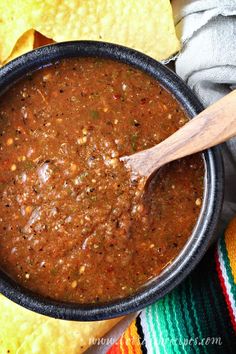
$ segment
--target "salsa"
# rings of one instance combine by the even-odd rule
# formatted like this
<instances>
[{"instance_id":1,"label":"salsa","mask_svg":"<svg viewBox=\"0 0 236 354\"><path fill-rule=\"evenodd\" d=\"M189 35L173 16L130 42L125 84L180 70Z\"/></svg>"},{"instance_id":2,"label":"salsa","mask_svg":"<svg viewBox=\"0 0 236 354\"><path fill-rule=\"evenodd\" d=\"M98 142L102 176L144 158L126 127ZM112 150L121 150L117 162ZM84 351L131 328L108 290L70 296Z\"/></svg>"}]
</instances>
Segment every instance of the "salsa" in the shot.
<instances>
[{"instance_id":1,"label":"salsa","mask_svg":"<svg viewBox=\"0 0 236 354\"><path fill-rule=\"evenodd\" d=\"M146 282L159 274L179 253L190 236L200 212L203 193L204 165L201 155L194 155L169 164L158 172L155 184L149 194L144 196L142 192L142 180L133 177L119 158L150 147L160 142L185 124L188 119L177 101L150 76L128 65L110 60L93 58L66 59L27 75L5 93L0 99L0 267L18 283L39 294L54 299L81 303L102 302L124 297L134 293Z\"/></svg>"}]
</instances>

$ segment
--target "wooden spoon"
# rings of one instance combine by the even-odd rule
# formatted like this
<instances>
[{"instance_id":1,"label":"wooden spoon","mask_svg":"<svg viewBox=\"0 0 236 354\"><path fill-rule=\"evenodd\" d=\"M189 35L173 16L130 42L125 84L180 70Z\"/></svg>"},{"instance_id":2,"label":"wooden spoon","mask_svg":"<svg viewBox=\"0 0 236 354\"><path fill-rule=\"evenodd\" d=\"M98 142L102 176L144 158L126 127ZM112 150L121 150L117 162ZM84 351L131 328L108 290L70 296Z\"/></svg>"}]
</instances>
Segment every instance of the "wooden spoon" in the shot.
<instances>
[{"instance_id":1,"label":"wooden spoon","mask_svg":"<svg viewBox=\"0 0 236 354\"><path fill-rule=\"evenodd\" d=\"M147 177L147 180L158 169L165 164L180 158L202 151L225 141L236 135L236 89L229 94L225 96L214 104L207 108L169 137L157 145L151 148L134 154L129 156L122 157L121 160L136 174Z\"/></svg>"}]
</instances>

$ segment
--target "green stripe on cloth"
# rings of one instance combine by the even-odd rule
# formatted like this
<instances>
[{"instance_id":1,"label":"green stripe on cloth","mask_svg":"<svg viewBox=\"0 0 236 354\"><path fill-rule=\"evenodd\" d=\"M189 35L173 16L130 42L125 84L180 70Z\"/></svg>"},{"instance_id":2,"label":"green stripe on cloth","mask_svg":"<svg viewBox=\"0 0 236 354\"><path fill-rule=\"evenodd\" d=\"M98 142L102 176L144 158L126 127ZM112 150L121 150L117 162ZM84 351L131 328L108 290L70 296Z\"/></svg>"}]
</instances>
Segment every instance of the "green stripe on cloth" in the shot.
<instances>
[{"instance_id":1,"label":"green stripe on cloth","mask_svg":"<svg viewBox=\"0 0 236 354\"><path fill-rule=\"evenodd\" d=\"M168 338L170 336L166 321L165 308L163 304L163 299L161 299L160 302L159 302L153 306L152 305L153 315L153 319L156 325L156 321L158 321L161 328L161 331L158 333L156 333L159 346L162 350L163 353L167 353L168 354L168 343L166 343L166 338Z\"/></svg>"},{"instance_id":2,"label":"green stripe on cloth","mask_svg":"<svg viewBox=\"0 0 236 354\"><path fill-rule=\"evenodd\" d=\"M204 285L205 279L201 279L199 285L198 289L199 289L198 293L199 299L199 303L201 303L202 308L205 315L205 320L206 326L204 327L203 325L203 337L207 336L209 332L213 336L215 336L218 332L217 328L217 324L214 317L215 310L212 306L211 295L209 285L208 283L207 286Z\"/></svg>"},{"instance_id":3,"label":"green stripe on cloth","mask_svg":"<svg viewBox=\"0 0 236 354\"><path fill-rule=\"evenodd\" d=\"M151 350L151 353L155 353L155 349L157 349L158 345L159 344L154 342L156 337L156 329L154 328L152 316L152 307L150 306L148 306L145 311L145 319L148 326L148 335L150 340L148 341L148 345L149 353ZM161 327L160 330L161 332Z\"/></svg>"},{"instance_id":4,"label":"green stripe on cloth","mask_svg":"<svg viewBox=\"0 0 236 354\"><path fill-rule=\"evenodd\" d=\"M180 306L180 298L178 292L174 291L170 294L170 298L173 311L173 321L176 325L177 331L177 338L181 338L182 335L185 338L189 337L188 336L185 325L184 321L182 319L182 314ZM187 353L183 344L181 345L183 353Z\"/></svg>"},{"instance_id":5,"label":"green stripe on cloth","mask_svg":"<svg viewBox=\"0 0 236 354\"><path fill-rule=\"evenodd\" d=\"M155 335L155 339L159 349L160 353L166 353L165 347L161 346L160 343L160 338L162 338L163 330L164 327L165 329L165 326L159 322L159 318L157 316L156 311L156 307L154 306L150 306L152 322L155 329ZM154 348L154 354L155 352L155 346ZM156 335L157 334L158 332L158 335Z\"/></svg>"},{"instance_id":6,"label":"green stripe on cloth","mask_svg":"<svg viewBox=\"0 0 236 354\"><path fill-rule=\"evenodd\" d=\"M149 354L154 354L158 353L165 354L191 354L195 353L202 354L202 353L211 354L224 353L228 354L235 353L236 343L236 337L232 326L224 297L221 288L217 274L213 251L211 249L199 265L183 283L169 294L147 309L145 321L150 324L145 327L153 332L148 336L151 337L151 346L152 350ZM209 344L205 344L203 341L208 339ZM191 344L188 340L192 340ZM218 344L221 340L221 345Z\"/></svg>"},{"instance_id":7,"label":"green stripe on cloth","mask_svg":"<svg viewBox=\"0 0 236 354\"><path fill-rule=\"evenodd\" d=\"M188 308L187 292L187 288L186 283L185 281L179 288L177 288L176 292L178 292L180 297L180 304L182 311L183 317L182 315L183 320L182 321L185 325L188 332L188 334L187 338L193 338L196 334L198 332L194 331L194 329L193 324L190 318L190 312ZM200 352L198 347L193 347L193 353L200 353Z\"/></svg>"},{"instance_id":8,"label":"green stripe on cloth","mask_svg":"<svg viewBox=\"0 0 236 354\"><path fill-rule=\"evenodd\" d=\"M207 353L212 354L219 352L232 353L232 347L230 343L232 340L232 327L230 322L226 304L222 293L219 281L217 277L216 267L214 259L214 255L211 249L194 272L190 275L189 280L191 283L190 288L192 291L192 298L194 298L195 304L195 314L201 328L201 333L199 337L200 340L209 337L221 338L223 342L221 346L217 346L214 344L209 344L206 346L201 346L202 353L205 348ZM222 328L221 317L224 316L224 328ZM211 287L213 287L214 291L213 293Z\"/></svg>"},{"instance_id":9,"label":"green stripe on cloth","mask_svg":"<svg viewBox=\"0 0 236 354\"><path fill-rule=\"evenodd\" d=\"M200 340L204 337L203 332L204 334L204 330L201 319L204 317L204 312L202 307L202 303L199 307L199 302L200 300L198 296L198 294L199 288L195 289L193 286L191 277L187 277L189 278L187 280L190 294L189 303L192 308L192 312L190 316L191 316L192 321L196 323L197 330L198 330L194 337L198 342L199 338ZM206 351L204 347L202 347L200 351L202 353L206 353Z\"/></svg>"},{"instance_id":10,"label":"green stripe on cloth","mask_svg":"<svg viewBox=\"0 0 236 354\"><path fill-rule=\"evenodd\" d=\"M195 334L195 336L199 336L201 333L199 332L199 328L198 328L194 317L193 314L192 304L190 300L191 298L190 288L188 280L188 278L187 278L183 285L185 288L187 302L186 302L189 314L189 323L191 323L193 330L193 338Z\"/></svg>"},{"instance_id":11,"label":"green stripe on cloth","mask_svg":"<svg viewBox=\"0 0 236 354\"><path fill-rule=\"evenodd\" d=\"M173 343L171 345L173 353L175 353L177 352L176 345L174 342L175 338L176 338L176 334L174 326L175 326L172 316L171 311L171 307L169 303L170 296L166 296L163 300L163 312L165 313L166 325L167 328L169 332L169 337L168 335L167 342L168 346L170 345L169 340L169 339L173 339Z\"/></svg>"}]
</instances>

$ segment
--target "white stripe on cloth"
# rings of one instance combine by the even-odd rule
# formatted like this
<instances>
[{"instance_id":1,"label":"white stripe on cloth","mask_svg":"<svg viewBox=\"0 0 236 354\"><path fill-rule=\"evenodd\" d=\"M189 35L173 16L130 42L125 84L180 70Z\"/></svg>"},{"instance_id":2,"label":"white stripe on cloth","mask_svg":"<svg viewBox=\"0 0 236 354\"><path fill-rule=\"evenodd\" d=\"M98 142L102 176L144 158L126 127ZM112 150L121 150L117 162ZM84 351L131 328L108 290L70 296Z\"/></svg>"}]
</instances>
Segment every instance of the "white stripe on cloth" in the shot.
<instances>
[{"instance_id":1,"label":"white stripe on cloth","mask_svg":"<svg viewBox=\"0 0 236 354\"><path fill-rule=\"evenodd\" d=\"M151 306L149 306L144 310L142 311L140 317L142 329L143 331L145 344L148 354L160 354L159 346L157 340L157 336L153 323L157 321L156 320L152 315L151 310ZM161 333L161 328L159 333L160 335ZM151 343L154 342L153 344Z\"/></svg>"},{"instance_id":2,"label":"white stripe on cloth","mask_svg":"<svg viewBox=\"0 0 236 354\"><path fill-rule=\"evenodd\" d=\"M217 247L217 252L219 260L220 268L224 282L229 300L230 301L230 305L234 318L235 326L236 324L236 305L232 292L232 288L230 283L228 277L225 265L225 261L221 250L221 243L219 240Z\"/></svg>"}]
</instances>

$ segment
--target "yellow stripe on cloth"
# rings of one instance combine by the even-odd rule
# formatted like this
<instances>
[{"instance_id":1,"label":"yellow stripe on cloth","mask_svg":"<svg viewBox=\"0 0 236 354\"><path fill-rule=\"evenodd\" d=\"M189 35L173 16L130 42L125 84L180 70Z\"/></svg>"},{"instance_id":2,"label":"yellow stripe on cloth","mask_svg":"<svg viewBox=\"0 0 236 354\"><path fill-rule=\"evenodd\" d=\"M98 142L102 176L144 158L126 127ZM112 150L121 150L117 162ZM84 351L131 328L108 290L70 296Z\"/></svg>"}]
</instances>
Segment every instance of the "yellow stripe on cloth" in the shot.
<instances>
[{"instance_id":1,"label":"yellow stripe on cloth","mask_svg":"<svg viewBox=\"0 0 236 354\"><path fill-rule=\"evenodd\" d=\"M136 320L134 320L127 329L121 337L118 342L113 345L110 349L107 354L142 354L140 339L137 330L136 324Z\"/></svg>"},{"instance_id":2,"label":"yellow stripe on cloth","mask_svg":"<svg viewBox=\"0 0 236 354\"><path fill-rule=\"evenodd\" d=\"M228 256L231 269L234 281L235 284L236 282L236 218L234 218L229 225L226 231L225 238L226 249L227 251Z\"/></svg>"},{"instance_id":3,"label":"yellow stripe on cloth","mask_svg":"<svg viewBox=\"0 0 236 354\"><path fill-rule=\"evenodd\" d=\"M142 354L140 339L138 334L136 325L134 320L129 327L125 332L123 336L123 340L121 341L122 345L122 351L124 354L128 353L129 354Z\"/></svg>"},{"instance_id":4,"label":"yellow stripe on cloth","mask_svg":"<svg viewBox=\"0 0 236 354\"><path fill-rule=\"evenodd\" d=\"M133 321L130 326L129 329L130 335L132 339L133 337L133 343L134 353L141 354L142 354L140 339L139 335L137 331L137 328L135 324L135 321Z\"/></svg>"}]
</instances>

